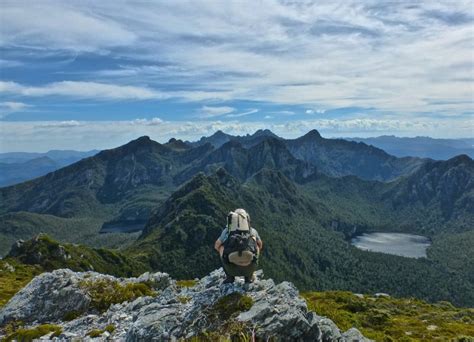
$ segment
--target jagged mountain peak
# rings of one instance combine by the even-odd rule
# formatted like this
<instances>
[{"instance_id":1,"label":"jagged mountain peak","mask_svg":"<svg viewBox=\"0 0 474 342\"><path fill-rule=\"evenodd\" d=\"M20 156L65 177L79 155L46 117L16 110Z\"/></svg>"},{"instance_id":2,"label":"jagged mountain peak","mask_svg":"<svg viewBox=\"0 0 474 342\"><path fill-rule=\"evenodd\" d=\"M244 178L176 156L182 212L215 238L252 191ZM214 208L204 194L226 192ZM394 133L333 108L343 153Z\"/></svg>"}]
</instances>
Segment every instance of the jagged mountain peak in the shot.
<instances>
[{"instance_id":1,"label":"jagged mountain peak","mask_svg":"<svg viewBox=\"0 0 474 342\"><path fill-rule=\"evenodd\" d=\"M225 133L221 130L217 130L214 134L211 135L211 137L225 137L230 135Z\"/></svg>"},{"instance_id":2,"label":"jagged mountain peak","mask_svg":"<svg viewBox=\"0 0 474 342\"><path fill-rule=\"evenodd\" d=\"M270 130L268 129L260 129L251 135L254 137L258 137L265 136L274 137L278 138L279 137Z\"/></svg>"},{"instance_id":3,"label":"jagged mountain peak","mask_svg":"<svg viewBox=\"0 0 474 342\"><path fill-rule=\"evenodd\" d=\"M114 156L121 156L135 153L140 152L148 152L152 151L160 153L169 152L171 149L168 147L157 142L153 140L148 136L142 136L138 138L133 140L132 140L125 144L116 148L102 151L96 156L103 158L108 159Z\"/></svg>"},{"instance_id":4,"label":"jagged mountain peak","mask_svg":"<svg viewBox=\"0 0 474 342\"><path fill-rule=\"evenodd\" d=\"M191 148L191 146L186 143L182 140L180 139L172 138L163 146L166 146L172 149L177 150L186 150Z\"/></svg>"},{"instance_id":5,"label":"jagged mountain peak","mask_svg":"<svg viewBox=\"0 0 474 342\"><path fill-rule=\"evenodd\" d=\"M451 164L455 165L463 163L467 164L472 166L474 162L472 158L465 154L461 154L459 155L454 157L447 160L448 163Z\"/></svg>"},{"instance_id":6,"label":"jagged mountain peak","mask_svg":"<svg viewBox=\"0 0 474 342\"><path fill-rule=\"evenodd\" d=\"M163 146L163 145L153 140L148 136L142 136L122 146L124 148L138 148L155 147L159 147Z\"/></svg>"},{"instance_id":7,"label":"jagged mountain peak","mask_svg":"<svg viewBox=\"0 0 474 342\"><path fill-rule=\"evenodd\" d=\"M308 140L323 139L319 132L315 129L313 129L301 137L299 138L303 140Z\"/></svg>"}]
</instances>

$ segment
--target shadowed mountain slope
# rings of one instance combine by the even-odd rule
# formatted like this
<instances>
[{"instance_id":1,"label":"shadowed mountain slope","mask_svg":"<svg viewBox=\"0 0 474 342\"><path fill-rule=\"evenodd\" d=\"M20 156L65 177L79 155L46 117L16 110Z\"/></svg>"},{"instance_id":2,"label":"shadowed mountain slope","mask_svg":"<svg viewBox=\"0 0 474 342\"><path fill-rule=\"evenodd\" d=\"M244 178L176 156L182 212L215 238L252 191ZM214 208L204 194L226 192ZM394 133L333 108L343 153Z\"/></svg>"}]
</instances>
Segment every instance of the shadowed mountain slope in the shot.
<instances>
[{"instance_id":1,"label":"shadowed mountain slope","mask_svg":"<svg viewBox=\"0 0 474 342\"><path fill-rule=\"evenodd\" d=\"M297 158L313 164L322 172L332 176L336 176L354 175L362 179L371 180L387 181L392 180L400 176L410 174L420 167L426 160L418 158L398 158L390 155L378 148L361 143L354 142L341 139L324 139L315 129L301 137L293 140L287 140L286 145L292 154Z\"/></svg>"}]
</instances>

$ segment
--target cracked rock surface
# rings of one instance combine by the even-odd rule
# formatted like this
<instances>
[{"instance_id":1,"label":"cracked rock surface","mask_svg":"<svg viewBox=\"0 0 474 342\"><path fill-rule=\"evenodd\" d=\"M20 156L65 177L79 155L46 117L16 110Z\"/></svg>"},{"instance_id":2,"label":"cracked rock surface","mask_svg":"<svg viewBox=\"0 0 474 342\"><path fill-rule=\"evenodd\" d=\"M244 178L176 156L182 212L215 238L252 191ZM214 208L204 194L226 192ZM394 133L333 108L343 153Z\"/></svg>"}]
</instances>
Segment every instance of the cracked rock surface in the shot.
<instances>
[{"instance_id":1,"label":"cracked rock surface","mask_svg":"<svg viewBox=\"0 0 474 342\"><path fill-rule=\"evenodd\" d=\"M308 310L305 302L300 296L295 286L288 281L276 285L272 279L264 279L261 271L257 272L257 280L252 284L244 284L242 279L232 284L221 284L225 278L223 269L216 270L196 282L192 287L181 287L165 273L146 273L137 278L118 278L93 272L78 272L62 269L39 275L11 299L0 311L0 326L14 320L20 320L32 327L44 323L51 323L61 326L63 332L57 337L47 335L42 338L72 341L86 339L91 331L96 330L102 332L93 340L102 341L175 341L198 336L205 336L206 332L218 331L222 333L231 323L264 340L270 339L278 341L369 341L357 329L352 328L345 332L339 330L335 323ZM123 285L129 283L146 283L156 291L156 296L143 296L132 301L111 305L105 312L100 313L91 308L89 295L80 285L84 279L91 281L105 279L116 281ZM240 295L252 298L250 307L232 314L230 318L223 320L212 314L217 302L232 295ZM65 313L72 310L80 312L80 316L68 322L63 321ZM113 332L106 331L106 326L114 326Z\"/></svg>"}]
</instances>

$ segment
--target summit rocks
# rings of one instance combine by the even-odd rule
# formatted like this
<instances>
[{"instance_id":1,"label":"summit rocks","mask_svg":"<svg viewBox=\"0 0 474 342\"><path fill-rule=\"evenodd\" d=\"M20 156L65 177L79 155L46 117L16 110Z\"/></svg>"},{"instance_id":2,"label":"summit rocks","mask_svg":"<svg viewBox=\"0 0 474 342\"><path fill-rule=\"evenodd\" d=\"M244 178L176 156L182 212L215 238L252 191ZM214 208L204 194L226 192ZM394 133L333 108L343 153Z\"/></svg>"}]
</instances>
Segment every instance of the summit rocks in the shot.
<instances>
[{"instance_id":1,"label":"summit rocks","mask_svg":"<svg viewBox=\"0 0 474 342\"><path fill-rule=\"evenodd\" d=\"M222 335L232 336L237 326L241 332L266 340L270 338L277 341L368 341L358 330L353 328L345 332L340 331L332 321L309 310L293 284L287 281L276 285L272 279L262 279L262 272L257 272L257 280L252 284L243 284L243 280L238 280L233 284L222 285L225 276L221 268L197 281L189 287L184 287L164 273L145 274L137 278L117 278L92 272L75 272L64 269L40 275L13 297L7 305L0 310L0 325L13 320L22 320L31 328L41 323L52 323L62 327L60 336L50 338L61 340L72 340L85 338L93 332L96 340L142 341L147 340L174 341L190 338L197 336L204 337L216 332ZM90 294L81 286L85 280L89 282L100 281L106 279L124 285L132 283L145 283L156 291L154 296L142 296L128 302L113 304L104 312L98 312L92 307ZM65 312L70 310L81 313L68 322L64 321ZM234 298L246 300L246 306L232 307L231 303Z\"/></svg>"}]
</instances>

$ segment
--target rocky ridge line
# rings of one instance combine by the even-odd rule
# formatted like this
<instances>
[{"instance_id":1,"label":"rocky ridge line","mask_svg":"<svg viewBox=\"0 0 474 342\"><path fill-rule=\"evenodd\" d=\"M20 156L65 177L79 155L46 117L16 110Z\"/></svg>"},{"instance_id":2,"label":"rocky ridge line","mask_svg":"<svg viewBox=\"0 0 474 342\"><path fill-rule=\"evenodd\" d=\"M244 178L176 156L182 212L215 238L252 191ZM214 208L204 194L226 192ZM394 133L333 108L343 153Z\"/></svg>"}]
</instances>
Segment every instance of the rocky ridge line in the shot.
<instances>
[{"instance_id":1,"label":"rocky ridge line","mask_svg":"<svg viewBox=\"0 0 474 342\"><path fill-rule=\"evenodd\" d=\"M61 269L39 275L9 301L0 311L0 328L14 320L20 320L32 327L42 323L55 323L63 329L58 337L45 336L41 339L65 340L69 341L86 338L94 330L101 331L100 335L95 337L94 341L139 341L148 340L175 341L203 335L207 332L222 330L223 325L227 325L231 322L247 329L258 338L265 340L271 338L276 341L369 341L355 327L342 333L331 320L308 310L305 302L299 295L298 291L291 282L283 282L276 285L272 279L262 279L262 271L257 272L257 280L252 284L243 284L242 279L232 284L222 284L224 277L222 269L216 270L196 282L192 287L181 287L165 273L146 273L137 278L119 278L94 272L74 272L68 269ZM157 296L143 296L132 301L111 305L105 312L100 313L92 308L90 296L81 285L84 281L92 282L105 280L117 282L122 285L137 283L145 283L157 292ZM253 299L249 310L234 313L230 318L223 320L209 315L217 302L231 295L245 295ZM63 321L66 312L80 312L79 317L67 322ZM106 331L105 326L115 326L112 332Z\"/></svg>"}]
</instances>

